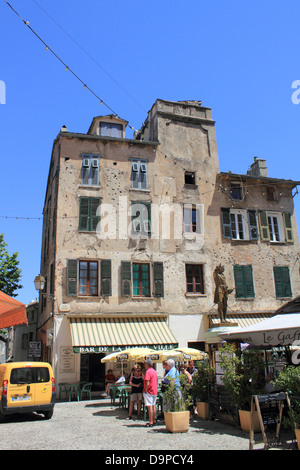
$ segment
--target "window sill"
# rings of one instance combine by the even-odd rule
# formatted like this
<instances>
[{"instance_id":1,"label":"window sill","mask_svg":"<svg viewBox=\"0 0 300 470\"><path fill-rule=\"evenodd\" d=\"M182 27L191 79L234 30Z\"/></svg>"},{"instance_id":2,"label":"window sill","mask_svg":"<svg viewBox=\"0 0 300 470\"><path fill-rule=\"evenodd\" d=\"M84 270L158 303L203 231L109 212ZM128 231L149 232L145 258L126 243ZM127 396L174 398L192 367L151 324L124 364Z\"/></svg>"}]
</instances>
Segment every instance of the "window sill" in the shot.
<instances>
[{"instance_id":1,"label":"window sill","mask_svg":"<svg viewBox=\"0 0 300 470\"><path fill-rule=\"evenodd\" d=\"M185 293L185 297L190 298L196 298L201 297L199 298L206 297L207 297L207 294L195 293L196 294L192 293Z\"/></svg>"},{"instance_id":2,"label":"window sill","mask_svg":"<svg viewBox=\"0 0 300 470\"><path fill-rule=\"evenodd\" d=\"M251 301L255 300L255 297L236 297L236 300L238 301L242 300L240 301Z\"/></svg>"},{"instance_id":3,"label":"window sill","mask_svg":"<svg viewBox=\"0 0 300 470\"><path fill-rule=\"evenodd\" d=\"M135 192L149 193L151 192L150 189L133 188L132 188L131 188L128 190Z\"/></svg>"},{"instance_id":4,"label":"window sill","mask_svg":"<svg viewBox=\"0 0 300 470\"><path fill-rule=\"evenodd\" d=\"M78 189L99 189L101 188L100 185L89 185L79 184L78 187Z\"/></svg>"}]
</instances>

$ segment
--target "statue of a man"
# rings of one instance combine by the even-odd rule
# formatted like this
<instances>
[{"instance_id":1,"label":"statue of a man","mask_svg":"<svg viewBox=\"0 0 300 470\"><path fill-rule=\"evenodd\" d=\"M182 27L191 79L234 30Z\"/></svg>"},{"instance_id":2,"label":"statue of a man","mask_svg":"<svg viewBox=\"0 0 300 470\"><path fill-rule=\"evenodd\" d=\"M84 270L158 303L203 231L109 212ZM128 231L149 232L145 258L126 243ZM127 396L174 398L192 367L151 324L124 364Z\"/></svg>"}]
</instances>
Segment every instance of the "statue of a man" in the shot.
<instances>
[{"instance_id":1,"label":"statue of a man","mask_svg":"<svg viewBox=\"0 0 300 470\"><path fill-rule=\"evenodd\" d=\"M221 264L215 267L213 277L214 275L215 286L216 284L214 299L214 303L218 305L218 312L221 322L225 322L226 320L227 309L228 295L233 292L234 289L229 289L226 283L224 272L225 267Z\"/></svg>"}]
</instances>

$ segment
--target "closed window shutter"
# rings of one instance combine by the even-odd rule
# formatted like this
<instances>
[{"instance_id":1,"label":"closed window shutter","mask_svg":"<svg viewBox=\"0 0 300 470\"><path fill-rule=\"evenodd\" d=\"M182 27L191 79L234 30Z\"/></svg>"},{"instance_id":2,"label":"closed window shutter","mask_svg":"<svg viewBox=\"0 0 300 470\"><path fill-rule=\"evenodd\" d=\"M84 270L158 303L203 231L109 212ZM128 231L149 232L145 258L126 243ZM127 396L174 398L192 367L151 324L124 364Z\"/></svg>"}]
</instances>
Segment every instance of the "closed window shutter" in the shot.
<instances>
[{"instance_id":1,"label":"closed window shutter","mask_svg":"<svg viewBox=\"0 0 300 470\"><path fill-rule=\"evenodd\" d=\"M67 294L71 296L76 296L77 294L77 259L70 259L68 260L67 261Z\"/></svg>"},{"instance_id":2,"label":"closed window shutter","mask_svg":"<svg viewBox=\"0 0 300 470\"><path fill-rule=\"evenodd\" d=\"M161 262L156 262L153 264L154 286L154 291L155 289L154 296L157 297L164 297L164 287L163 268L163 263Z\"/></svg>"},{"instance_id":3,"label":"closed window shutter","mask_svg":"<svg viewBox=\"0 0 300 470\"><path fill-rule=\"evenodd\" d=\"M230 213L230 209L228 208L221 208L221 216L223 237L231 240L232 236L231 228Z\"/></svg>"},{"instance_id":4,"label":"closed window shutter","mask_svg":"<svg viewBox=\"0 0 300 470\"><path fill-rule=\"evenodd\" d=\"M258 229L257 222L256 211L254 210L248 210L248 216L249 228L250 240L258 240L259 236L258 235Z\"/></svg>"},{"instance_id":5,"label":"closed window shutter","mask_svg":"<svg viewBox=\"0 0 300 470\"><path fill-rule=\"evenodd\" d=\"M234 273L236 293L236 298L252 298L255 296L254 291L253 277L252 266L250 265L234 265Z\"/></svg>"},{"instance_id":6,"label":"closed window shutter","mask_svg":"<svg viewBox=\"0 0 300 470\"><path fill-rule=\"evenodd\" d=\"M236 265L234 266L234 270L235 286L236 298L243 298L244 296L244 288L243 275L243 271L242 266L238 266Z\"/></svg>"},{"instance_id":7,"label":"closed window shutter","mask_svg":"<svg viewBox=\"0 0 300 470\"><path fill-rule=\"evenodd\" d=\"M289 268L285 267L273 266L276 295L277 298L287 297L291 297L292 295L290 280Z\"/></svg>"},{"instance_id":8,"label":"closed window shutter","mask_svg":"<svg viewBox=\"0 0 300 470\"><path fill-rule=\"evenodd\" d=\"M101 295L104 296L111 296L111 260L101 260Z\"/></svg>"},{"instance_id":9,"label":"closed window shutter","mask_svg":"<svg viewBox=\"0 0 300 470\"><path fill-rule=\"evenodd\" d=\"M258 217L259 221L260 231L261 240L264 241L270 241L270 235L268 223L267 215L266 211L258 211Z\"/></svg>"},{"instance_id":10,"label":"closed window shutter","mask_svg":"<svg viewBox=\"0 0 300 470\"><path fill-rule=\"evenodd\" d=\"M122 261L121 264L121 293L122 297L129 297L131 294L131 262L126 261Z\"/></svg>"},{"instance_id":11,"label":"closed window shutter","mask_svg":"<svg viewBox=\"0 0 300 470\"><path fill-rule=\"evenodd\" d=\"M81 197L80 199L79 218L79 230L83 230L88 231L89 229L89 198Z\"/></svg>"},{"instance_id":12,"label":"closed window shutter","mask_svg":"<svg viewBox=\"0 0 300 470\"><path fill-rule=\"evenodd\" d=\"M294 240L293 236L293 232L291 218L291 214L289 213L283 213L283 218L284 222L285 232L286 242L293 242Z\"/></svg>"},{"instance_id":13,"label":"closed window shutter","mask_svg":"<svg viewBox=\"0 0 300 470\"><path fill-rule=\"evenodd\" d=\"M89 202L90 204L90 225L89 230L91 231L95 231L97 230L97 226L100 220L100 216L98 214L97 216L97 211L100 205L100 198L90 198Z\"/></svg>"},{"instance_id":14,"label":"closed window shutter","mask_svg":"<svg viewBox=\"0 0 300 470\"><path fill-rule=\"evenodd\" d=\"M254 296L254 290L253 279L252 266L250 265L246 265L248 266L243 266L244 278L244 293L245 298L253 298Z\"/></svg>"}]
</instances>

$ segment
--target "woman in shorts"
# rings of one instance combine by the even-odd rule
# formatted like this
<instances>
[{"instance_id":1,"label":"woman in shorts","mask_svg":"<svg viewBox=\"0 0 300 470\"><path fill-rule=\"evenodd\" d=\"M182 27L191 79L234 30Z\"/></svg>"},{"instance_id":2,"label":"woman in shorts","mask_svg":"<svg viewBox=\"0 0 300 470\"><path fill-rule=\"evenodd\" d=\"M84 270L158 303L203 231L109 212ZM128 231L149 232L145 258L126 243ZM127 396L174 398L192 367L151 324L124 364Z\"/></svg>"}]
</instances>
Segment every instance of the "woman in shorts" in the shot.
<instances>
[{"instance_id":1,"label":"woman in shorts","mask_svg":"<svg viewBox=\"0 0 300 470\"><path fill-rule=\"evenodd\" d=\"M143 380L140 366L136 365L133 369L133 373L131 375L129 380L129 384L132 388L131 389L131 393L129 411L129 416L125 419L129 420L132 419L132 415L134 404L137 400L138 406L138 419L141 419L142 393L143 395Z\"/></svg>"}]
</instances>

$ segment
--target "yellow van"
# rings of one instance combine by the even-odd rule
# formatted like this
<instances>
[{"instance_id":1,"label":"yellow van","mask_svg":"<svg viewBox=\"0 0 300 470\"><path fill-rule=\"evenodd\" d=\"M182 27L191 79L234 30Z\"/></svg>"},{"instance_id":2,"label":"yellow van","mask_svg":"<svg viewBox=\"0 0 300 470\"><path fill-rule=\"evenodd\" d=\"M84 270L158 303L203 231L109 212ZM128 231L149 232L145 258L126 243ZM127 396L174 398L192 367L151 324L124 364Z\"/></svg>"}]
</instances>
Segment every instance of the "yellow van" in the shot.
<instances>
[{"instance_id":1,"label":"yellow van","mask_svg":"<svg viewBox=\"0 0 300 470\"><path fill-rule=\"evenodd\" d=\"M6 415L10 414L19 413L41 412L48 419L52 418L55 401L55 382L53 372L50 364L42 362L12 362L10 363L0 364L0 421L4 421Z\"/></svg>"}]
</instances>

